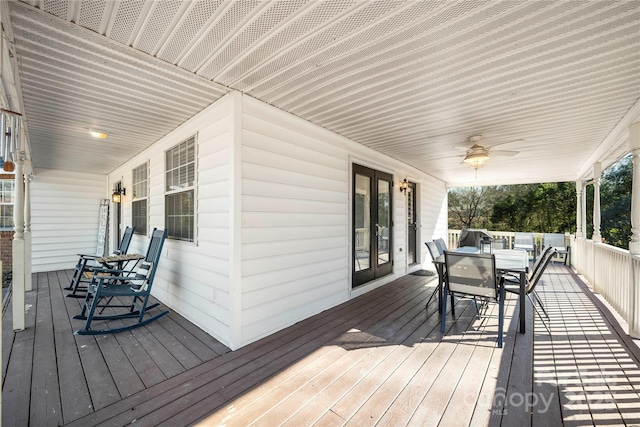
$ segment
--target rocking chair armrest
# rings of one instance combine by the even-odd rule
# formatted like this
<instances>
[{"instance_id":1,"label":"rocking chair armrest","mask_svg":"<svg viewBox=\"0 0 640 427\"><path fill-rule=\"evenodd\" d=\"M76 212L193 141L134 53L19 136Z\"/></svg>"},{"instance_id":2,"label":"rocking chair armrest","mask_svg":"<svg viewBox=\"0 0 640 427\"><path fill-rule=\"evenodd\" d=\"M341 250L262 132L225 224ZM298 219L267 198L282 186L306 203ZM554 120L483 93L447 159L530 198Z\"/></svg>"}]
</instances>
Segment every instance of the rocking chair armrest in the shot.
<instances>
[{"instance_id":1,"label":"rocking chair armrest","mask_svg":"<svg viewBox=\"0 0 640 427\"><path fill-rule=\"evenodd\" d=\"M92 273L97 271L102 272L106 272L111 271L113 270L108 268L103 265L85 265L84 267L84 271Z\"/></svg>"},{"instance_id":2,"label":"rocking chair armrest","mask_svg":"<svg viewBox=\"0 0 640 427\"><path fill-rule=\"evenodd\" d=\"M95 259L99 257L97 255L81 254L76 254L82 259Z\"/></svg>"},{"instance_id":3,"label":"rocking chair armrest","mask_svg":"<svg viewBox=\"0 0 640 427\"><path fill-rule=\"evenodd\" d=\"M137 271L127 270L114 269L103 267L93 267L91 270L95 276L97 275L101 277L116 276L120 278L126 277L129 275L135 275Z\"/></svg>"},{"instance_id":4,"label":"rocking chair armrest","mask_svg":"<svg viewBox=\"0 0 640 427\"><path fill-rule=\"evenodd\" d=\"M106 282L113 281L125 282L130 281L145 282L151 280L147 277L124 276L120 275L101 275L95 277L100 284L103 284L106 280Z\"/></svg>"}]
</instances>

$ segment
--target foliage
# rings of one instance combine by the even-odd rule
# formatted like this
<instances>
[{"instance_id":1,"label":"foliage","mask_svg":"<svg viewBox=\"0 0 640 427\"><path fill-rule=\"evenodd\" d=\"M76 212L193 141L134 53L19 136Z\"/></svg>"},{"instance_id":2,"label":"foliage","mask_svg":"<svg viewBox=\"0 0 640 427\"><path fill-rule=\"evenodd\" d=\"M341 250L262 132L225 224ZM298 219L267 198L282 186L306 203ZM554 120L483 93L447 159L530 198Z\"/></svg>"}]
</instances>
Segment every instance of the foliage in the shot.
<instances>
[{"instance_id":1,"label":"foliage","mask_svg":"<svg viewBox=\"0 0 640 427\"><path fill-rule=\"evenodd\" d=\"M574 182L527 184L517 185L457 188L449 190L449 229L471 228L483 228L491 230L549 233L576 233L576 195ZM630 157L626 157L605 172L601 179L601 234L607 243L627 249L631 234L630 215L632 177L633 167ZM586 224L588 237L593 235L593 186L587 186L586 191L587 213Z\"/></svg>"},{"instance_id":2,"label":"foliage","mask_svg":"<svg viewBox=\"0 0 640 427\"><path fill-rule=\"evenodd\" d=\"M449 225L451 229L452 223L461 226L458 228L470 228L474 226L478 228L477 223L479 222L479 218L484 217L488 207L488 204L485 196L487 191L485 187L471 187L460 189L452 189L449 193Z\"/></svg>"},{"instance_id":3,"label":"foliage","mask_svg":"<svg viewBox=\"0 0 640 427\"><path fill-rule=\"evenodd\" d=\"M505 231L569 232L575 231L575 186L569 183L553 183L549 184L531 184L485 187L475 187L452 189L449 194L449 228L484 228Z\"/></svg>"},{"instance_id":4,"label":"foliage","mask_svg":"<svg viewBox=\"0 0 640 427\"><path fill-rule=\"evenodd\" d=\"M600 192L601 198L601 234L605 241L609 244L627 249L631 236L631 225L630 220L633 164L630 157L626 157L606 171L602 176Z\"/></svg>"}]
</instances>

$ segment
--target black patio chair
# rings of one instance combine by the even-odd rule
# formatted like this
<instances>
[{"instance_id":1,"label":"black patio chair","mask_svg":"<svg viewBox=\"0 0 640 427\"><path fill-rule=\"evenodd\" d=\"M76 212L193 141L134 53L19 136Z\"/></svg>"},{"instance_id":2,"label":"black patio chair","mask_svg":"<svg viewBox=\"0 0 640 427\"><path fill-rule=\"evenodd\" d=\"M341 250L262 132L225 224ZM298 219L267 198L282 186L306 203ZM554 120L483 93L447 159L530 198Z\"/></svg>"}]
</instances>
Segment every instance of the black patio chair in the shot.
<instances>
[{"instance_id":1,"label":"black patio chair","mask_svg":"<svg viewBox=\"0 0 640 427\"><path fill-rule=\"evenodd\" d=\"M447 252L445 254L446 278L442 303L441 326L441 333L445 333L446 313L446 302L448 294L473 298L480 315L481 310L476 303L479 298L482 302L482 306L486 307L486 302L493 301L499 303L498 324L498 347L501 348L503 344L504 306L505 291L502 285L502 279L496 272L495 256L491 254L477 254Z\"/></svg>"},{"instance_id":2,"label":"black patio chair","mask_svg":"<svg viewBox=\"0 0 640 427\"><path fill-rule=\"evenodd\" d=\"M563 256L564 265L567 265L568 260L570 265L571 248L570 244L565 246L565 235L558 233L545 233L543 237L543 244L546 246L551 246L556 250L557 254Z\"/></svg>"},{"instance_id":3,"label":"black patio chair","mask_svg":"<svg viewBox=\"0 0 640 427\"><path fill-rule=\"evenodd\" d=\"M96 335L114 333L132 329L145 325L167 314L167 310L150 317L144 318L147 311L158 306L158 303L150 305L148 303L155 275L165 239L168 231L153 229L146 256L135 271L104 269L95 269L92 280L88 287L87 292L81 314L74 316L74 319L86 320L84 328L73 332L77 335ZM109 329L91 329L92 320L107 320L126 319L128 318L138 318L136 323ZM123 313L109 315L96 315L96 310L101 309L100 314L107 308L117 310L125 309ZM131 303L125 304L120 302L127 299L131 297Z\"/></svg>"},{"instance_id":4,"label":"black patio chair","mask_svg":"<svg viewBox=\"0 0 640 427\"><path fill-rule=\"evenodd\" d=\"M494 238L490 240L491 250L500 249L506 249L507 247L507 239L505 238Z\"/></svg>"},{"instance_id":5,"label":"black patio chair","mask_svg":"<svg viewBox=\"0 0 640 427\"><path fill-rule=\"evenodd\" d=\"M435 239L434 242L438 249L440 253L440 255L443 255L446 250L448 250L447 245L444 240L445 239L439 238L437 239Z\"/></svg>"},{"instance_id":6,"label":"black patio chair","mask_svg":"<svg viewBox=\"0 0 640 427\"><path fill-rule=\"evenodd\" d=\"M442 287L445 280L446 271L444 265L435 263L434 264L437 270L438 276L438 283L436 287L430 296L426 304L427 309L430 303L437 292L439 296L438 303L438 311L441 312L442 308L441 303ZM432 241L430 242L425 242L425 243L434 262L440 256L444 255L444 251L440 252L436 241ZM454 295L451 296L452 309L453 311L454 303Z\"/></svg>"},{"instance_id":7,"label":"black patio chair","mask_svg":"<svg viewBox=\"0 0 640 427\"><path fill-rule=\"evenodd\" d=\"M556 254L555 248L548 246L543 249L543 250L533 267L529 276L527 277L525 293L530 300L534 309L534 310L547 329L550 330L536 307L536 302L537 302L548 321L550 319L542 301L535 290L540 280L550 261ZM504 275L504 287L506 292L519 294L520 288L519 278Z\"/></svg>"},{"instance_id":8,"label":"black patio chair","mask_svg":"<svg viewBox=\"0 0 640 427\"><path fill-rule=\"evenodd\" d=\"M513 249L524 249L531 253L534 260L537 257L535 244L534 237L533 233L515 232L514 235L513 245Z\"/></svg>"},{"instance_id":9,"label":"black patio chair","mask_svg":"<svg viewBox=\"0 0 640 427\"><path fill-rule=\"evenodd\" d=\"M63 289L73 291L65 296L67 297L78 298L84 298L88 283L90 282L93 274L92 272L94 268L105 268L105 266L98 264L95 260L100 257L96 255L79 254L79 259L76 265L75 270L69 285ZM119 246L113 253L113 255L122 255L126 254L130 245L135 229L135 227L127 227L124 233ZM78 292L83 292L80 296Z\"/></svg>"}]
</instances>

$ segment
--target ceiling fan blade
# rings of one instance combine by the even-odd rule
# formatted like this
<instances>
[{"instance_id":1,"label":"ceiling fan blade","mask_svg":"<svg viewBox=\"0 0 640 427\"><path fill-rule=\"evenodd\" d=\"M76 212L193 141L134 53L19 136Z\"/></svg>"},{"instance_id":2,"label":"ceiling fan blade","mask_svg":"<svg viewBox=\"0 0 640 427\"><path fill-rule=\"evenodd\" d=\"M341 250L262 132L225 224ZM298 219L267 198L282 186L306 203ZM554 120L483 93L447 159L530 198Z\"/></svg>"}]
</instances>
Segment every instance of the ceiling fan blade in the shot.
<instances>
[{"instance_id":1,"label":"ceiling fan blade","mask_svg":"<svg viewBox=\"0 0 640 427\"><path fill-rule=\"evenodd\" d=\"M490 151L489 154L491 156L514 156L520 153L517 151L516 151L496 150L494 151Z\"/></svg>"},{"instance_id":2,"label":"ceiling fan blade","mask_svg":"<svg viewBox=\"0 0 640 427\"><path fill-rule=\"evenodd\" d=\"M454 158L462 158L466 155L462 154L457 154L459 155L452 155L440 157L429 159L432 160L440 160Z\"/></svg>"},{"instance_id":3,"label":"ceiling fan blade","mask_svg":"<svg viewBox=\"0 0 640 427\"><path fill-rule=\"evenodd\" d=\"M489 148L496 147L498 146L510 144L515 143L523 143L528 142L524 139L515 139L517 140L513 140L504 142L500 142L496 144L490 144L485 147Z\"/></svg>"}]
</instances>

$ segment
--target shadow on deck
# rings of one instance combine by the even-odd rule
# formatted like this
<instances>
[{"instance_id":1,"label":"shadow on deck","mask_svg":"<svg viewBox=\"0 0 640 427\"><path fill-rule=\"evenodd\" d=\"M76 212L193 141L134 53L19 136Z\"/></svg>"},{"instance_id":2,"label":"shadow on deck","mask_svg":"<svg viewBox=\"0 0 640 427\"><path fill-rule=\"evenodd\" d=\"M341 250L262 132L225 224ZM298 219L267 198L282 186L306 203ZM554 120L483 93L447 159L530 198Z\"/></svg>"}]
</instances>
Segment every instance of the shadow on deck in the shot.
<instances>
[{"instance_id":1,"label":"shadow on deck","mask_svg":"<svg viewBox=\"0 0 640 427\"><path fill-rule=\"evenodd\" d=\"M527 304L527 334L516 333L516 296L508 300L504 349L496 348L497 316L492 312L479 320L473 304L461 299L456 304L457 322L449 320L444 338L440 332L435 301L425 311L425 304L435 284L432 277L409 275L233 352L173 312L144 328L119 334L95 337L71 335L81 324L69 318L79 310L79 301L63 297L62 287L67 285L70 271L34 274L34 291L27 293L28 329L14 335L9 311L3 320L3 426L78 425L194 425L341 425L345 424L384 425L579 425L640 423L640 373L637 347L612 324L578 278L566 267L552 264L547 271L540 293L550 315L549 333Z\"/></svg>"}]
</instances>

